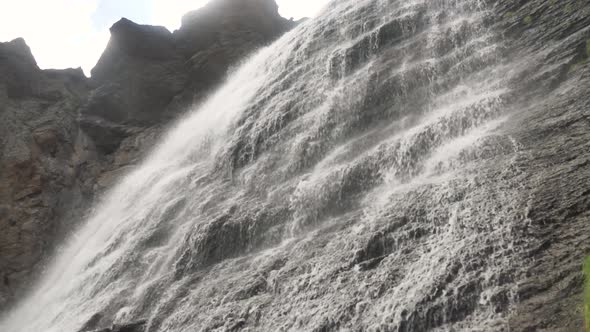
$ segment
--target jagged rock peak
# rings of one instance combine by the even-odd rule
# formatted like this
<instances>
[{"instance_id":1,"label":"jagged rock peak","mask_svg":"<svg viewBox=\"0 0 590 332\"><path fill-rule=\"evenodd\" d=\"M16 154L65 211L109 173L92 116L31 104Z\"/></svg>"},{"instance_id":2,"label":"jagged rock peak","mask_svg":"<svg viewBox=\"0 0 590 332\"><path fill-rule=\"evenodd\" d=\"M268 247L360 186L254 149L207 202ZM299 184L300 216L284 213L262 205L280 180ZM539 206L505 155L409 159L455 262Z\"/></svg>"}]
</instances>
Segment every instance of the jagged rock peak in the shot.
<instances>
[{"instance_id":1,"label":"jagged rock peak","mask_svg":"<svg viewBox=\"0 0 590 332\"><path fill-rule=\"evenodd\" d=\"M24 63L28 63L36 67L37 65L36 61L33 55L29 46L28 46L23 38L17 38L9 42L0 43L0 56L7 57L9 61L11 57L18 57L20 61Z\"/></svg>"},{"instance_id":2,"label":"jagged rock peak","mask_svg":"<svg viewBox=\"0 0 590 332\"><path fill-rule=\"evenodd\" d=\"M280 17L278 10L279 8L275 1L276 0L217 0L210 2L203 7L199 9L191 11L184 15L182 19L182 24L183 26L191 24L196 19L206 15L209 15L213 12L225 14L230 14L239 11L245 10L249 13L256 12L261 16L266 16L267 18Z\"/></svg>"},{"instance_id":3,"label":"jagged rock peak","mask_svg":"<svg viewBox=\"0 0 590 332\"><path fill-rule=\"evenodd\" d=\"M163 26L140 25L125 18L122 18L111 27L111 31L112 41L117 43L117 46L131 55L147 57L164 58L170 56L173 45L173 41L171 32Z\"/></svg>"},{"instance_id":4,"label":"jagged rock peak","mask_svg":"<svg viewBox=\"0 0 590 332\"><path fill-rule=\"evenodd\" d=\"M0 43L0 59L3 59L0 63L0 87L3 86L7 96L14 98L20 98L31 95L36 89L35 84L39 81L40 71L29 47L21 37L12 41L4 43Z\"/></svg>"},{"instance_id":5,"label":"jagged rock peak","mask_svg":"<svg viewBox=\"0 0 590 332\"><path fill-rule=\"evenodd\" d=\"M91 73L95 89L82 109L80 121L82 129L99 142L108 144L98 144L105 151L114 151L130 131L120 126L146 127L166 122L201 98L223 80L230 66L257 49L272 42L296 24L279 16L277 3L273 0L213 0L207 6L184 15L182 27L173 33L160 26L141 25L124 18L111 27L111 38L104 53Z\"/></svg>"},{"instance_id":6,"label":"jagged rock peak","mask_svg":"<svg viewBox=\"0 0 590 332\"><path fill-rule=\"evenodd\" d=\"M138 24L124 18L112 25L110 42L88 80L81 69L40 70L30 49L22 39L0 44L0 230L0 302L0 310L20 296L43 261L51 255L51 250L72 227L93 200L122 174L139 161L169 122L206 97L225 77L230 67L254 51L280 37L293 24L278 15L276 3L272 0L214 0L200 13L205 13L211 8L217 9L188 21L199 24L185 26L182 34L172 33L163 27Z\"/></svg>"},{"instance_id":7,"label":"jagged rock peak","mask_svg":"<svg viewBox=\"0 0 590 332\"><path fill-rule=\"evenodd\" d=\"M183 34L197 27L202 28L210 28L234 26L234 28L253 28L269 37L285 31L293 27L295 23L280 16L277 3L273 0L215 0L210 2L202 8L189 12L183 16L181 28L175 33Z\"/></svg>"}]
</instances>

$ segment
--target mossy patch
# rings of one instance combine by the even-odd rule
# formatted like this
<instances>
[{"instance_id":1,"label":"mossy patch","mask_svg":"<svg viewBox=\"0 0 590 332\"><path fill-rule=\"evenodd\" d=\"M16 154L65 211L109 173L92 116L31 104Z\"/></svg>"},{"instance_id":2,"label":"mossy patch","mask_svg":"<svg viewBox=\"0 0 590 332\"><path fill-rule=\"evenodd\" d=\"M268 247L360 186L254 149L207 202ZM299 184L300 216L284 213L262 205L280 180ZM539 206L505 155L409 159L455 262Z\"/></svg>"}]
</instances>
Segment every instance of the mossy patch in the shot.
<instances>
[{"instance_id":1,"label":"mossy patch","mask_svg":"<svg viewBox=\"0 0 590 332\"><path fill-rule=\"evenodd\" d=\"M523 22L527 25L529 25L533 23L533 19L532 16L528 15L530 16L526 16L523 20Z\"/></svg>"}]
</instances>

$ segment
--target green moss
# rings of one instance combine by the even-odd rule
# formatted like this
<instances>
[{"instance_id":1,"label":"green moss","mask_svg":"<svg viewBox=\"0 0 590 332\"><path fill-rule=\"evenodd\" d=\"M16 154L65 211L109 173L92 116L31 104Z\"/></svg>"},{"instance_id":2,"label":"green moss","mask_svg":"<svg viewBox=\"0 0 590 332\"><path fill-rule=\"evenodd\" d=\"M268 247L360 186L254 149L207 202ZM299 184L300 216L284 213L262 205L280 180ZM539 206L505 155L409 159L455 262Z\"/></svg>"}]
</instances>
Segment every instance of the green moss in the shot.
<instances>
[{"instance_id":1,"label":"green moss","mask_svg":"<svg viewBox=\"0 0 590 332\"><path fill-rule=\"evenodd\" d=\"M585 277L584 298L584 311L585 327L585 331L590 332L590 255L585 260L583 269Z\"/></svg>"},{"instance_id":2,"label":"green moss","mask_svg":"<svg viewBox=\"0 0 590 332\"><path fill-rule=\"evenodd\" d=\"M579 67L585 64L587 60L587 58L579 58L577 61L571 64L568 71L571 72L573 72L579 68L577 67Z\"/></svg>"},{"instance_id":3,"label":"green moss","mask_svg":"<svg viewBox=\"0 0 590 332\"><path fill-rule=\"evenodd\" d=\"M523 20L523 22L527 25L528 25L532 24L533 20L533 18L529 15L530 16L526 16Z\"/></svg>"}]
</instances>

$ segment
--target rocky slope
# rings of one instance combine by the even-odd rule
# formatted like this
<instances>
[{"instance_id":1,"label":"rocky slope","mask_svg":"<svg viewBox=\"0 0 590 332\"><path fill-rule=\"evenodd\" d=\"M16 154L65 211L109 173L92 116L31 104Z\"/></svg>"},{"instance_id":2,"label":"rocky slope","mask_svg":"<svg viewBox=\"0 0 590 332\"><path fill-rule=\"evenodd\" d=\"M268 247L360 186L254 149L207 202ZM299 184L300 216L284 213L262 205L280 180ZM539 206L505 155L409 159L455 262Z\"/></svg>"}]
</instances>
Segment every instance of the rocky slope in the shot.
<instances>
[{"instance_id":1,"label":"rocky slope","mask_svg":"<svg viewBox=\"0 0 590 332\"><path fill-rule=\"evenodd\" d=\"M50 249L73 229L88 205L105 188L136 163L167 124L200 100L224 78L229 68L257 48L269 43L296 24L280 17L275 0L216 0L203 8L187 14L183 19L181 28L173 33L163 27L140 25L123 18L111 27L111 38L90 79L86 78L81 70L40 70L24 40L20 39L0 44L0 230L0 308L8 303L27 286L32 272L50 253Z\"/></svg>"}]
</instances>

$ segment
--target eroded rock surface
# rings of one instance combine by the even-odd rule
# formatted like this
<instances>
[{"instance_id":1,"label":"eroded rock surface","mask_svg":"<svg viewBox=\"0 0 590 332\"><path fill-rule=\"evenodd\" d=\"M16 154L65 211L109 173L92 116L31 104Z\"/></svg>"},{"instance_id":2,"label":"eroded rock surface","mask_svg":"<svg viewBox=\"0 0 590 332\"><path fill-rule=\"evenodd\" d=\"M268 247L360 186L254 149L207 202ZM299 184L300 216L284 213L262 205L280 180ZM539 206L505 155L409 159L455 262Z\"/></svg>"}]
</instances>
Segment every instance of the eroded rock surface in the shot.
<instances>
[{"instance_id":1,"label":"eroded rock surface","mask_svg":"<svg viewBox=\"0 0 590 332\"><path fill-rule=\"evenodd\" d=\"M142 320L130 323L124 324L109 324L112 326L110 327L99 328L97 327L106 325L102 321L105 317L101 314L96 314L77 332L145 332L147 322Z\"/></svg>"}]
</instances>

